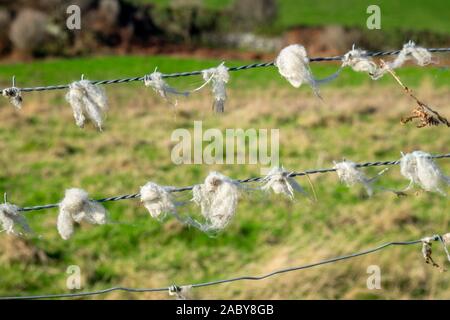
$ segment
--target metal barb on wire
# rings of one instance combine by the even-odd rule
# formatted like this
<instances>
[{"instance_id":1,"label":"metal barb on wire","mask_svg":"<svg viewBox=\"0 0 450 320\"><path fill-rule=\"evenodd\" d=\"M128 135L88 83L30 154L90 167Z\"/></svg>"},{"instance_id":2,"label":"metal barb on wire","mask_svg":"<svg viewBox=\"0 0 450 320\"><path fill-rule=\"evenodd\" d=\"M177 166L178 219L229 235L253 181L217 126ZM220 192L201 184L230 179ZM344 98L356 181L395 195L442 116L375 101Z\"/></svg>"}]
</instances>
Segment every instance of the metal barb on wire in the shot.
<instances>
[{"instance_id":1,"label":"metal barb on wire","mask_svg":"<svg viewBox=\"0 0 450 320\"><path fill-rule=\"evenodd\" d=\"M340 256L304 265L285 268L276 270L260 276L242 276L188 285L188 287L195 288L205 287L227 283L231 283L241 281L258 281L281 274L308 269L320 266L371 254L382 250L392 246L405 246L421 244L425 238L409 241L399 241L389 242L367 250ZM175 294L175 293L182 288L175 285L161 288L142 288L114 287L97 291L74 293L25 296L10 296L0 297L0 300L16 300L20 299L24 300L39 299L71 298L78 297L84 297L98 295L108 293L115 291L135 292L139 293L146 292L167 292ZM439 241L439 236L428 237L429 241Z\"/></svg>"},{"instance_id":2,"label":"metal barb on wire","mask_svg":"<svg viewBox=\"0 0 450 320\"><path fill-rule=\"evenodd\" d=\"M104 85L126 83L140 81L144 80L145 76L141 76L139 77L123 78L107 80L101 80L91 81L92 84L97 85ZM20 88L20 91L25 92L38 91L61 90L68 89L70 85L65 84L61 85L41 86L36 87ZM274 66L274 61L269 62L256 63L234 67L229 67L227 71L239 71L257 68L270 67ZM181 72L166 74L162 74L162 78L175 78L180 77L202 75L203 70L198 71ZM377 57L400 54L401 50L394 50L392 51L369 52L364 56L371 57ZM343 59L344 55L337 56L309 58L309 62L340 61ZM450 48L427 48L428 51L433 53L442 52L450 52ZM0 93L3 93L4 88Z\"/></svg>"},{"instance_id":3,"label":"metal barb on wire","mask_svg":"<svg viewBox=\"0 0 450 320\"><path fill-rule=\"evenodd\" d=\"M334 168L323 168L321 169L312 169L300 172L291 172L287 174L287 177L294 177L305 176L315 174L320 174L334 172L337 170ZM398 165L400 162L400 160L394 160L392 161L381 161L360 163L356 164L356 167L361 168L381 166L385 166ZM93 200L101 203L133 199L139 198L141 193L133 193L135 194L130 194L99 199ZM19 211L24 211L24 212L41 210L55 208L59 207L59 204L48 204L44 205L40 205L20 208ZM189 191L193 189L195 185L179 187L172 187L168 192L175 193ZM249 183L262 181L265 177L254 177L245 179L236 180L237 183ZM434 155L430 158L437 159L450 158L450 153L442 154Z\"/></svg>"}]
</instances>

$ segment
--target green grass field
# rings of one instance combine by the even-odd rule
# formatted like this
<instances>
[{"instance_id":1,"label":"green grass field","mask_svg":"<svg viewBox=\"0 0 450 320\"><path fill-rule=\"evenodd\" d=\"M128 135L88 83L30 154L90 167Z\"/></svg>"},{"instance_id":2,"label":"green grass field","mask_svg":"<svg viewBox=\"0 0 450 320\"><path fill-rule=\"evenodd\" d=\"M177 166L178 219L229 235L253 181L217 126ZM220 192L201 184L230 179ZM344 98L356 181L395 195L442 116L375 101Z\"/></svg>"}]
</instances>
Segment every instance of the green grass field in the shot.
<instances>
[{"instance_id":1,"label":"green grass field","mask_svg":"<svg viewBox=\"0 0 450 320\"><path fill-rule=\"evenodd\" d=\"M0 166L0 190L8 192L10 201L22 206L59 202L66 188L81 187L90 192L93 198L135 192L149 180L165 185L181 186L199 182L213 169L235 178L258 175L260 167L253 165L174 165L170 159L172 130L182 127L192 129L194 120L202 120L204 128L280 128L280 159L286 168L294 170L332 166L332 161L343 157L356 161L397 159L400 153L418 149L438 153L450 152L448 129L443 127L417 129L412 125L400 126L398 118L409 113L413 104L388 77L378 82L372 82L347 70L334 82L322 88L323 103L316 99L308 87L290 88L274 70L259 69L232 74L226 113L220 117L212 115L209 88L180 103L176 112L142 84L114 85L106 87L111 104L104 132L100 133L89 126L82 130L76 127L62 92L24 94L24 110L18 113L3 99L0 103ZM40 238L20 239L0 233L0 295L16 295L66 292L66 268L70 265L80 265L84 291L100 289L118 285L137 287L161 287L175 283L179 285L247 274L261 274L283 267L297 265L365 249L391 240L408 240L449 231L448 199L437 194L421 193L399 198L392 194L381 192L368 199L359 187L349 189L339 184L334 174L311 176L318 198L316 203L298 195L294 202L275 196L265 196L255 192L241 200L235 220L223 233L214 238L183 226L173 219L160 223L151 219L145 209L135 200L105 204L114 223L95 227L83 225L69 242L59 239L55 226L57 209L26 214L32 226ZM232 298L264 299L341 298L389 299L394 298L450 298L450 282L446 276L424 263L418 246L389 249L370 256L276 277L260 282L244 282L195 290L192 297L201 299ZM203 61L162 57L100 57L87 59L57 60L0 66L1 85L8 85L8 79L16 74L19 86L62 83L77 79L83 72L88 79L110 78L140 75L154 70L157 65L162 72L185 71L217 65L219 61ZM397 72L420 97L448 116L449 84L448 69L408 67ZM366 288L367 267L373 264L379 265L382 273L382 290L371 291ZM378 185L400 189L408 184L400 176L398 168L392 167ZM98 298L169 298L167 294L136 294L115 292ZM198 86L201 78L186 78L170 82L181 88ZM315 74L322 76L335 72L337 65L313 65ZM198 216L198 209L189 204L181 213ZM444 262L444 253L437 246L433 255L440 264ZM439 164L449 175L450 161L440 160ZM298 181L312 194L308 181L303 178ZM369 168L368 175L374 175L378 170ZM191 198L188 193L181 196L183 201ZM229 65L245 63L232 60Z\"/></svg>"},{"instance_id":2,"label":"green grass field","mask_svg":"<svg viewBox=\"0 0 450 320\"><path fill-rule=\"evenodd\" d=\"M441 33L447 33L450 29L450 23L448 17L448 3L444 0L428 1L425 7L422 0L399 0L395 1L383 0L367 1L369 0L330 0L326 1L302 0L279 0L279 12L275 24L278 30L284 30L296 26L320 26L332 24L353 27L366 28L366 22L368 15L366 12L367 7L374 4L380 6L382 18L382 29L388 31L396 29L401 30L429 31ZM202 0L205 7L213 9L223 9L231 6L234 0ZM162 6L166 6L170 4L171 0L128 0L134 3L153 3Z\"/></svg>"},{"instance_id":3,"label":"green grass field","mask_svg":"<svg viewBox=\"0 0 450 320\"><path fill-rule=\"evenodd\" d=\"M105 56L101 57L64 59L52 59L45 61L26 63L2 64L0 70L0 84L5 87L10 85L11 77L15 75L19 86L47 85L62 84L78 80L83 73L87 79L110 79L140 76L154 71L157 66L160 72L167 73L185 71L193 71L216 66L222 62L221 60L184 58L157 56ZM285 80L280 76L274 67L259 69L254 69L231 74L232 80L230 84L231 88L239 88L243 86L257 87L268 86L285 86ZM446 86L450 85L449 69L444 65L427 66L427 72L423 72L423 69L412 67L405 67L398 71L400 76L410 85L417 85L427 78L437 86ZM332 87L363 86L375 83L364 74L345 69L341 74L338 79L326 85ZM335 63L312 63L313 74L318 78L324 78L339 70L339 65ZM174 85L187 86L194 86L202 81L200 77L188 77L170 80ZM226 61L227 66L237 66L254 62L256 61ZM392 80L386 77L376 82L377 85L391 84ZM141 86L141 84L135 84L134 86Z\"/></svg>"}]
</instances>

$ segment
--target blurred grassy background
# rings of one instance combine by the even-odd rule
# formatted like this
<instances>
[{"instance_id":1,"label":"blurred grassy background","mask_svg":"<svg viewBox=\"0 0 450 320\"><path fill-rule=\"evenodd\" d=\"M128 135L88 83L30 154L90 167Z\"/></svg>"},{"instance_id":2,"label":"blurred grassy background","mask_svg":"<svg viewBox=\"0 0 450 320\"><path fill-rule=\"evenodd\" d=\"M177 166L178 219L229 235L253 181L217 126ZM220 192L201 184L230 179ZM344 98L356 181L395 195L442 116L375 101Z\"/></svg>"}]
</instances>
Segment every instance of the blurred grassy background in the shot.
<instances>
[{"instance_id":1,"label":"blurred grassy background","mask_svg":"<svg viewBox=\"0 0 450 320\"><path fill-rule=\"evenodd\" d=\"M252 165L174 165L170 159L172 147L171 132L177 128L193 129L194 120L202 120L204 128L280 129L280 155L282 164L290 171L332 166L332 161L344 158L357 161L398 159L401 151L423 150L433 153L447 153L450 142L447 127L416 129L413 124L401 125L398 120L409 113L415 104L389 76L374 82L365 75L344 69L338 79L320 88L324 101L319 101L306 86L291 88L273 67L232 73L225 115L218 116L211 113L211 94L208 87L188 99L181 99L175 110L141 83L106 86L110 107L104 132L98 133L90 125L81 130L75 126L71 109L64 99L65 92L25 93L23 111L17 112L4 99L0 99L0 190L7 191L11 202L24 206L59 202L67 187L85 188L94 198L135 192L149 180L164 185L183 186L202 181L209 171L217 170L235 179L258 175L261 167ZM80 265L84 292L113 286L156 287L185 284L251 274L263 274L279 268L303 264L369 248L388 241L413 239L449 231L448 197L421 192L400 198L382 191L369 199L360 187L349 189L341 185L334 174L311 176L319 202L298 195L294 203L282 197L265 195L255 192L241 199L236 217L223 233L213 238L183 226L172 218L163 223L152 220L137 199L106 204L113 222L105 226L80 226L70 241L60 240L56 230L57 209L28 213L27 217L39 237L25 240L0 233L0 296L66 292L67 266ZM21 60L19 52L27 58L57 56L73 57L0 64L0 87L10 86L11 76L16 76L18 86L51 85L78 80L81 74L92 80L143 75L157 68L164 73L196 70L217 66L222 60L203 57L228 56L221 50L200 52L203 59L186 57L194 46L211 44L203 38L210 32L216 40L235 32L251 32L257 41L275 36L271 41L300 42L316 54L343 53L353 42L370 49L392 49L411 39L422 45L448 46L448 1L438 0L425 3L419 0L383 1L330 0L326 1L297 0L266 1L274 7L260 17L252 0L245 1L250 16L244 19L229 13L239 9L236 1L117 0L85 1L83 32L67 32L65 26L65 5L54 7L42 2L29 1L24 5L0 5L0 24L4 29L35 30L30 18L17 19L29 6L34 9L33 16L45 14L48 23L33 22L39 32L17 40L5 31L1 39L0 52L12 61ZM242 282L193 290L192 297L200 299L238 298L255 299L407 299L450 299L450 279L423 261L419 246L391 248L373 255L307 270L282 275L258 282ZM440 55L440 64L421 68L408 66L398 71L399 76L421 99L449 118L450 81L447 55ZM369 4L379 4L382 11L382 31L369 31L364 28ZM398 167L392 167L376 185L400 189L408 183L400 176ZM168 299L168 294L114 292L97 298ZM367 290L367 267L373 263L381 267L381 290ZM319 79L335 72L340 67L333 63L312 63L313 74ZM175 88L194 88L202 83L200 76L168 80ZM273 58L276 50L269 50L236 57ZM444 252L436 245L433 254L437 263L444 264ZM188 204L180 214L198 216L198 208ZM143 55L147 50L181 54L185 56ZM254 62L224 58L228 67ZM438 160L445 173L450 174L450 160ZM298 178L310 195L312 191L306 178ZM29 42L30 46L21 52L16 44ZM380 168L368 168L368 176L375 175ZM121 56L103 56L102 52L128 54ZM189 200L190 194L185 192L178 200ZM31 41L45 34L42 43Z\"/></svg>"},{"instance_id":2,"label":"blurred grassy background","mask_svg":"<svg viewBox=\"0 0 450 320\"><path fill-rule=\"evenodd\" d=\"M107 56L64 59L52 59L35 62L3 64L0 69L0 85L6 87L10 85L12 76L16 76L17 81L25 82L20 86L47 85L61 84L80 79L80 74L84 74L86 78L93 80L100 79L112 79L126 77L134 77L141 74L150 73L157 67L160 72L169 73L182 71L193 71L214 67L224 61L217 59L204 59L180 57L172 57L159 55L151 56ZM228 85L232 88L239 88L243 86L254 88L260 88L264 86L284 86L285 82L274 67L253 69L237 73L231 72L232 81ZM447 65L441 63L428 67L426 72L419 68L407 67L400 69L399 74L409 85L417 85L427 78L434 85L447 87L450 83L449 70ZM389 85L393 83L388 76L374 82L363 73L356 73L347 68L342 71L338 81L331 82L328 86L335 87L340 87L368 85ZM311 63L316 78L325 78L338 70L339 65L335 63ZM201 83L201 77L188 77L171 80L175 85L190 86ZM251 60L226 60L226 65L230 67L259 62ZM261 74L271 74L271 77L261 77ZM143 84L132 84L132 86L138 87ZM121 85L113 85L114 89ZM392 59L388 56L385 60Z\"/></svg>"},{"instance_id":3,"label":"blurred grassy background","mask_svg":"<svg viewBox=\"0 0 450 320\"><path fill-rule=\"evenodd\" d=\"M421 0L399 0L395 1L383 0L363 1L365 0L330 0L326 1L304 0L278 0L279 7L277 16L274 24L275 30L283 30L298 26L322 26L335 24L347 27L361 27L361 22L366 20L368 16L366 10L369 5L377 5L381 7L382 21L382 28L386 30L393 30L397 29L410 30L426 30L447 33L450 28L450 22L447 18L448 2L444 0L436 0L428 2L426 7ZM196 3L201 2L202 6L214 10L223 10L227 8L231 8L236 1L232 0L204 0L200 1L191 1L191 3ZM161 7L168 7L177 1L165 0L128 0L126 1L135 4L146 4L151 3Z\"/></svg>"},{"instance_id":4,"label":"blurred grassy background","mask_svg":"<svg viewBox=\"0 0 450 320\"><path fill-rule=\"evenodd\" d=\"M332 166L332 161L346 158L355 161L398 159L400 151L408 152L419 149L433 153L447 153L450 140L447 127L418 129L411 125L399 125L399 118L410 113L413 103L388 76L377 82L368 81L365 76L345 70L334 82L321 88L324 102L317 100L308 88L293 89L282 79L273 68L232 73L226 113L222 116L211 115L211 96L208 88L188 99L181 99L175 111L141 83L106 86L110 105L105 131L100 133L89 126L82 130L75 126L70 108L63 98L65 92L26 93L23 111L17 112L3 99L0 103L0 166L0 189L8 192L10 201L23 206L57 202L62 198L65 188L80 187L89 191L94 198L133 192L150 180L165 185L181 186L199 182L213 169L235 178L259 175L259 166L243 165L174 165L170 159L172 130L180 127L192 129L194 120L203 120L203 128L280 128L280 159L286 168L294 170ZM106 204L114 223L104 226L81 226L70 241L59 240L55 226L57 209L27 214L33 228L42 237L34 239L20 239L0 234L0 295L16 295L66 292L66 268L73 263L81 267L84 290L102 289L110 286L155 287L204 281L249 274L261 274L279 268L311 262L372 247L391 240L408 240L449 231L448 199L437 194L421 193L399 198L389 193L379 193L369 199L359 187L349 189L339 184L334 174L311 176L319 199L316 204L299 195L294 202L275 196L264 196L256 192L241 200L236 217L227 230L213 239L172 219L162 223L152 220L137 200ZM193 298L301 299L306 298L382 299L403 298L450 298L450 282L447 276L423 262L419 246L386 249L373 255L318 268L283 275L259 282L243 282L194 290ZM157 56L137 57L104 57L36 62L24 64L0 65L0 78L5 86L14 73L23 85L64 83L78 78L82 72L90 79L134 76L152 71L157 65L162 72L193 70L217 65L220 60L200 60ZM402 79L416 91L417 95L448 117L448 103L450 96L448 70L432 66L425 68L407 67L398 71ZM382 275L382 290L368 290L366 268L372 264L380 265ZM398 167L392 167L378 183L384 187L401 188L408 184L400 176ZM134 294L117 292L96 298L129 298L138 299L169 298L166 294ZM199 77L170 80L173 87L196 87L201 81ZM329 75L339 67L333 64L313 64L313 72L319 76ZM444 254L437 246L433 253L439 264L444 262ZM180 213L198 215L198 209L189 205ZM440 160L444 172L450 173L450 161ZM311 193L307 179L298 180ZM248 61L229 61L228 65L242 64ZM368 169L369 176L380 169ZM182 199L189 200L189 194L183 194Z\"/></svg>"}]
</instances>

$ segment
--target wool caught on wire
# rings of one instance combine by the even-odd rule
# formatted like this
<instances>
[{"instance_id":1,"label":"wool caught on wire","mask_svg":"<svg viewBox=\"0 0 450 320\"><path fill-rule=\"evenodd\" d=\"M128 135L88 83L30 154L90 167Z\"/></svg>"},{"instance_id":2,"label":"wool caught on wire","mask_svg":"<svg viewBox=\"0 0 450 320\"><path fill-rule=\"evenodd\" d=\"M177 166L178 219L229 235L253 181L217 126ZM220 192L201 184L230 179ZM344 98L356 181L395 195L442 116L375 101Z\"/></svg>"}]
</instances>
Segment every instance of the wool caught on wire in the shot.
<instances>
[{"instance_id":1,"label":"wool caught on wire","mask_svg":"<svg viewBox=\"0 0 450 320\"><path fill-rule=\"evenodd\" d=\"M21 91L19 88L15 87L11 87L9 88L3 89L2 94L4 97L8 98L10 102L15 108L19 110L22 108L22 104L23 100L21 95Z\"/></svg>"},{"instance_id":2,"label":"wool caught on wire","mask_svg":"<svg viewBox=\"0 0 450 320\"><path fill-rule=\"evenodd\" d=\"M340 181L349 187L353 186L358 183L363 185L369 197L373 195L373 189L372 185L373 179L369 179L358 167L357 169L356 163L349 161L345 160L341 162L334 162L334 169L336 169L336 172Z\"/></svg>"},{"instance_id":3,"label":"wool caught on wire","mask_svg":"<svg viewBox=\"0 0 450 320\"><path fill-rule=\"evenodd\" d=\"M151 216L156 219L162 219L168 214L172 214L176 213L176 206L173 201L172 196L167 187L163 187L156 184L152 182L148 182L147 184L141 187L140 192L140 198L145 207L148 211Z\"/></svg>"},{"instance_id":4,"label":"wool caught on wire","mask_svg":"<svg viewBox=\"0 0 450 320\"><path fill-rule=\"evenodd\" d=\"M292 200L294 199L294 193L297 192L306 193L303 189L293 177L288 177L289 173L282 167L277 166L271 169L268 174L264 177L262 181L265 184L262 186L262 190L267 191L272 191L276 194L284 194Z\"/></svg>"},{"instance_id":5,"label":"wool caught on wire","mask_svg":"<svg viewBox=\"0 0 450 320\"><path fill-rule=\"evenodd\" d=\"M152 87L160 96L170 103L169 95L179 95L187 97L189 94L189 92L181 92L169 86L162 76L162 73L155 71L149 75L145 75L144 80L144 85L148 87ZM176 105L177 101L173 104Z\"/></svg>"},{"instance_id":6,"label":"wool caught on wire","mask_svg":"<svg viewBox=\"0 0 450 320\"><path fill-rule=\"evenodd\" d=\"M430 154L422 151L414 151L414 152L403 155L400 161L401 174L411 182L405 190L408 190L412 188L414 184L419 186L426 191L437 192L443 195L447 195L443 188L444 185L450 185L450 178L444 175L439 167L433 160Z\"/></svg>"},{"instance_id":7,"label":"wool caught on wire","mask_svg":"<svg viewBox=\"0 0 450 320\"><path fill-rule=\"evenodd\" d=\"M87 116L101 132L102 126L105 114L108 108L107 98L104 89L97 85L92 84L89 80L80 80L70 84L69 91L66 95L66 100L70 103L77 126L83 128L86 120Z\"/></svg>"},{"instance_id":8,"label":"wool caught on wire","mask_svg":"<svg viewBox=\"0 0 450 320\"><path fill-rule=\"evenodd\" d=\"M422 47L418 47L413 41L409 41L409 42L405 44L400 52L395 59L391 62L387 63L390 68L393 69L401 67L405 62L409 60L414 59L416 63L420 66L425 66L432 63L432 54L426 49Z\"/></svg>"},{"instance_id":9,"label":"wool caught on wire","mask_svg":"<svg viewBox=\"0 0 450 320\"><path fill-rule=\"evenodd\" d=\"M60 235L64 240L68 240L74 233L74 223L80 223L83 221L91 224L98 225L106 224L108 219L106 209L99 203L89 199L89 196L87 192L81 189L73 188L66 190L64 199L59 203L59 213L57 221L57 228Z\"/></svg>"},{"instance_id":10,"label":"wool caught on wire","mask_svg":"<svg viewBox=\"0 0 450 320\"><path fill-rule=\"evenodd\" d=\"M432 266L441 269L443 272L446 269L442 269L440 265L435 262L432 257L432 241L434 241L434 237L426 237L422 239L421 238L422 244L422 254L424 259L427 264L431 264Z\"/></svg>"},{"instance_id":11,"label":"wool caught on wire","mask_svg":"<svg viewBox=\"0 0 450 320\"><path fill-rule=\"evenodd\" d=\"M203 80L207 82L212 81L212 90L214 97L213 110L218 113L223 113L224 111L226 99L227 99L226 86L230 78L228 68L224 65L223 61L218 67L214 68L207 69L202 71Z\"/></svg>"},{"instance_id":12,"label":"wool caught on wire","mask_svg":"<svg viewBox=\"0 0 450 320\"><path fill-rule=\"evenodd\" d=\"M222 230L227 226L234 216L237 208L240 187L238 183L223 175L217 172L211 172L205 180L203 184L197 185L193 188L193 200L201 209L201 215L205 218L206 222L201 229L206 232L209 231L213 231L213 232Z\"/></svg>"},{"instance_id":13,"label":"wool caught on wire","mask_svg":"<svg viewBox=\"0 0 450 320\"><path fill-rule=\"evenodd\" d=\"M384 73L378 66L371 58L367 56L367 52L363 50L355 48L355 45L353 45L352 49L343 56L342 61L342 67L348 66L352 68L355 72L364 72L369 74L373 80L379 79Z\"/></svg>"},{"instance_id":14,"label":"wool caught on wire","mask_svg":"<svg viewBox=\"0 0 450 320\"><path fill-rule=\"evenodd\" d=\"M274 61L275 66L277 67L279 72L290 84L296 88L298 88L304 83L310 84L315 94L320 97L318 87L316 81L313 76L309 64L309 60L305 47L298 44L293 44L282 49Z\"/></svg>"},{"instance_id":15,"label":"wool caught on wire","mask_svg":"<svg viewBox=\"0 0 450 320\"><path fill-rule=\"evenodd\" d=\"M179 287L175 285L169 287L169 295L171 296L175 296L176 300L187 300L190 298L190 294L192 289L192 285L188 285Z\"/></svg>"},{"instance_id":16,"label":"wool caught on wire","mask_svg":"<svg viewBox=\"0 0 450 320\"><path fill-rule=\"evenodd\" d=\"M2 227L2 231L6 231L9 234L18 235L22 235L22 232L17 231L15 228L16 225L19 225L24 232L25 233L33 233L27 222L25 218L20 212L18 206L6 202L0 205L0 223Z\"/></svg>"}]
</instances>

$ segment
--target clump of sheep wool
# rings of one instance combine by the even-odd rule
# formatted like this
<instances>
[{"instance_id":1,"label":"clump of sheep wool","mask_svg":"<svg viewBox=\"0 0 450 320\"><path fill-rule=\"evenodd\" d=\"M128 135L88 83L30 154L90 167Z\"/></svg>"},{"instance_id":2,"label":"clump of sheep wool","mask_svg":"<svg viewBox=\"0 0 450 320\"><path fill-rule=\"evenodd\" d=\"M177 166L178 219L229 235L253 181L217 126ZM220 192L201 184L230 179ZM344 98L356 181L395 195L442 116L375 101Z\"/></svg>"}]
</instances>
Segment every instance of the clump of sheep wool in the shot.
<instances>
[{"instance_id":1,"label":"clump of sheep wool","mask_svg":"<svg viewBox=\"0 0 450 320\"><path fill-rule=\"evenodd\" d=\"M272 191L276 194L283 194L290 198L290 199L294 199L294 193L297 192L306 193L303 189L297 182L294 177L288 177L289 173L281 167L273 167L269 172L263 179L264 185L262 186L262 190L267 191Z\"/></svg>"},{"instance_id":2,"label":"clump of sheep wool","mask_svg":"<svg viewBox=\"0 0 450 320\"><path fill-rule=\"evenodd\" d=\"M212 91L214 95L213 110L218 113L223 113L224 111L226 99L227 99L226 86L230 78L229 74L228 69L222 62L218 67L214 68L207 69L202 71L202 74L204 81L212 81Z\"/></svg>"},{"instance_id":3,"label":"clump of sheep wool","mask_svg":"<svg viewBox=\"0 0 450 320\"><path fill-rule=\"evenodd\" d=\"M107 223L107 213L105 208L99 203L89 199L89 196L87 192L81 189L73 188L66 190L64 199L59 203L59 213L57 221L57 228L60 235L64 240L70 239L74 232L74 223L81 223L82 221L96 225L102 225Z\"/></svg>"},{"instance_id":4,"label":"clump of sheep wool","mask_svg":"<svg viewBox=\"0 0 450 320\"><path fill-rule=\"evenodd\" d=\"M412 59L420 66L425 66L432 63L432 54L425 48L417 46L413 41L409 41L409 42L405 44L400 52L397 56L393 61L388 63L388 66L393 69L401 67L405 62Z\"/></svg>"},{"instance_id":5,"label":"clump of sheep wool","mask_svg":"<svg viewBox=\"0 0 450 320\"><path fill-rule=\"evenodd\" d=\"M406 190L410 189L413 185L417 185L426 191L437 192L446 195L446 193L443 189L443 185L450 185L450 178L444 175L439 167L433 160L431 155L422 151L414 151L414 152L403 155L400 161L401 174L410 181L410 183Z\"/></svg>"},{"instance_id":6,"label":"clump of sheep wool","mask_svg":"<svg viewBox=\"0 0 450 320\"><path fill-rule=\"evenodd\" d=\"M384 73L378 66L378 65L367 56L367 52L360 49L356 49L354 45L351 50L344 55L342 59L342 67L348 66L352 68L355 72L364 72L369 74L372 79L376 80L380 78Z\"/></svg>"},{"instance_id":7,"label":"clump of sheep wool","mask_svg":"<svg viewBox=\"0 0 450 320\"><path fill-rule=\"evenodd\" d=\"M169 287L169 295L171 296L175 296L176 300L186 300L190 299L191 289L192 291L192 285L186 285L188 286L183 286L179 287L173 286Z\"/></svg>"},{"instance_id":8,"label":"clump of sheep wool","mask_svg":"<svg viewBox=\"0 0 450 320\"><path fill-rule=\"evenodd\" d=\"M223 175L217 172L211 172L205 180L203 184L197 185L193 188L193 200L201 209L201 213L207 223L201 228L205 231L219 231L224 229L234 217L237 207L239 195L239 187L238 183Z\"/></svg>"},{"instance_id":9,"label":"clump of sheep wool","mask_svg":"<svg viewBox=\"0 0 450 320\"><path fill-rule=\"evenodd\" d=\"M347 186L351 187L357 184L362 184L366 190L367 194L372 197L373 191L372 183L373 179L369 179L362 171L358 169L357 164L353 162L344 160L346 161L335 163L334 168L338 176L339 180Z\"/></svg>"},{"instance_id":10,"label":"clump of sheep wool","mask_svg":"<svg viewBox=\"0 0 450 320\"><path fill-rule=\"evenodd\" d=\"M161 97L170 102L169 97L169 95L177 95L188 96L190 92L181 92L175 89L170 86L164 81L162 73L158 72L155 69L155 72L145 76L144 79L144 85L148 87L152 87Z\"/></svg>"},{"instance_id":11,"label":"clump of sheep wool","mask_svg":"<svg viewBox=\"0 0 450 320\"><path fill-rule=\"evenodd\" d=\"M156 219L163 219L167 213L171 214L176 213L176 208L169 190L165 187L160 186L152 182L148 182L147 184L141 187L140 192L140 198L145 207L148 211L151 216Z\"/></svg>"},{"instance_id":12,"label":"clump of sheep wool","mask_svg":"<svg viewBox=\"0 0 450 320\"><path fill-rule=\"evenodd\" d=\"M23 101L20 88L15 87L10 87L12 88L7 88L2 91L2 95L7 98L8 98L9 102L17 109L20 110L22 107L22 103Z\"/></svg>"},{"instance_id":13,"label":"clump of sheep wool","mask_svg":"<svg viewBox=\"0 0 450 320\"><path fill-rule=\"evenodd\" d=\"M15 229L16 225L19 225L22 230L26 233L31 233L32 231L27 222L25 218L20 212L18 206L9 203L5 203L0 205L0 223L2 227L3 231L5 231L9 234L17 235L21 235L23 234Z\"/></svg>"},{"instance_id":14,"label":"clump of sheep wool","mask_svg":"<svg viewBox=\"0 0 450 320\"><path fill-rule=\"evenodd\" d=\"M107 99L104 89L87 80L82 80L71 83L69 87L69 91L66 95L66 99L72 107L73 113L76 123L76 125L82 128L85 125L86 117L93 122L96 127L101 131L105 114L108 109Z\"/></svg>"},{"instance_id":15,"label":"clump of sheep wool","mask_svg":"<svg viewBox=\"0 0 450 320\"><path fill-rule=\"evenodd\" d=\"M277 67L279 72L290 84L296 88L298 88L304 83L310 84L315 94L319 96L317 85L309 66L309 60L305 47L298 44L294 44L286 47L281 50L274 62L275 66Z\"/></svg>"}]
</instances>

